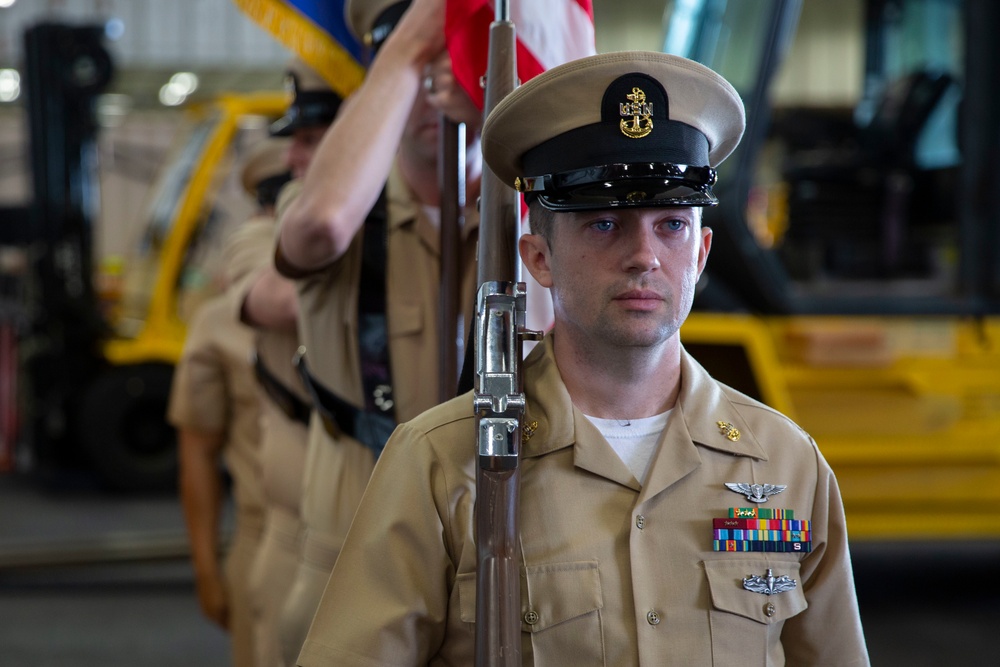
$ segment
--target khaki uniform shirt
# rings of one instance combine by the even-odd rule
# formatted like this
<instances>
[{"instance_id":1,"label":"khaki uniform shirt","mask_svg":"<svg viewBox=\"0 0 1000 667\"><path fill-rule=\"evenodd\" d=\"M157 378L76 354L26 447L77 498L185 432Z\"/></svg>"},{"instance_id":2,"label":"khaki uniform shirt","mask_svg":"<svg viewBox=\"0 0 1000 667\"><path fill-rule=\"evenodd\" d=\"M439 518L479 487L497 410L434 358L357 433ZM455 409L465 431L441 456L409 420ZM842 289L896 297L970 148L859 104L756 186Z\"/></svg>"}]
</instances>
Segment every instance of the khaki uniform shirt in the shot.
<instances>
[{"instance_id":1,"label":"khaki uniform shirt","mask_svg":"<svg viewBox=\"0 0 1000 667\"><path fill-rule=\"evenodd\" d=\"M396 416L399 421L409 420L438 403L439 313L440 232L413 197L397 170L393 169L388 180L387 265L387 324ZM300 329L311 371L333 392L357 406L364 405L358 334L358 304L363 234L359 232L343 257L326 269L299 281ZM461 234L461 265L460 312L464 314L463 331L448 332L466 341L475 305L478 216L469 210Z\"/></svg>"},{"instance_id":2,"label":"khaki uniform shirt","mask_svg":"<svg viewBox=\"0 0 1000 667\"><path fill-rule=\"evenodd\" d=\"M438 403L440 233L413 196L396 168L390 172L387 188L387 277L387 326L396 420L409 420ZM297 281L299 301L299 329L311 374L335 394L359 407L365 405L358 338L358 317L363 233L358 233L347 252L331 266ZM316 418L310 430L310 442L304 482L303 513L309 532L306 559L331 568L375 464L372 453L349 435L333 439ZM463 317L462 341L466 340L473 312L477 277L475 260L478 217L474 211L467 211L461 237L461 302ZM283 191L279 210L283 211L302 186L297 181Z\"/></svg>"},{"instance_id":3,"label":"khaki uniform shirt","mask_svg":"<svg viewBox=\"0 0 1000 667\"><path fill-rule=\"evenodd\" d=\"M835 477L810 437L784 416L719 383L685 353L682 360L680 394L642 487L588 419L573 406L555 364L550 337L525 361L526 424L535 427L523 444L520 506L522 655L525 665L857 665L869 664L854 592L843 512ZM400 426L388 444L366 492L299 659L301 665L473 665L476 546L473 538L476 462L475 422L469 393ZM727 482L788 484L767 506L788 509L812 521L812 553L729 553L712 551L712 519L753 503L723 486ZM743 577L767 574L795 578L795 589L769 596L743 589ZM733 442L717 426L718 421L733 423L742 436Z\"/></svg>"},{"instance_id":4,"label":"khaki uniform shirt","mask_svg":"<svg viewBox=\"0 0 1000 667\"><path fill-rule=\"evenodd\" d=\"M175 427L195 429L205 433L225 433L224 460L234 481L233 496L238 510L261 514L263 502L258 455L260 408L248 357L252 344L252 331L234 319L226 297L218 296L204 303L196 312L189 326L182 356L175 369L168 411L168 419Z\"/></svg>"},{"instance_id":5,"label":"khaki uniform shirt","mask_svg":"<svg viewBox=\"0 0 1000 667\"><path fill-rule=\"evenodd\" d=\"M300 507L306 426L288 418L274 406L273 402L261 390L261 400L266 414L261 451L265 490L269 501L297 514ZM231 307L238 320L250 289L259 278L262 271L273 263L276 227L274 217L260 216L244 222L227 239L224 259ZM256 353L269 371L281 381L283 385L308 403L308 395L291 361L299 345L297 333L256 329L254 339Z\"/></svg>"}]
</instances>

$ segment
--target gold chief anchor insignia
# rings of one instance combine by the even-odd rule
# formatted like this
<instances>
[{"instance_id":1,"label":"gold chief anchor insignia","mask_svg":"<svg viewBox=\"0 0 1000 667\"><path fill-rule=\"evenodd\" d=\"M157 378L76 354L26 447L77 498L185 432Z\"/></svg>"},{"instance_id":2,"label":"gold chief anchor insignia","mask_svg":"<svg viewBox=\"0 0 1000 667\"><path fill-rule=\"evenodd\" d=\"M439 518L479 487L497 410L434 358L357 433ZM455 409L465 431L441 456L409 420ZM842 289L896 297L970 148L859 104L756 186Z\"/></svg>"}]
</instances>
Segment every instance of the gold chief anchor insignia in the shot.
<instances>
[{"instance_id":1,"label":"gold chief anchor insignia","mask_svg":"<svg viewBox=\"0 0 1000 667\"><path fill-rule=\"evenodd\" d=\"M620 116L621 114L620 126L622 133L629 138L641 138L647 136L653 128L652 113L652 103L646 103L646 95L639 87L633 87L631 94L625 95L629 102L620 103Z\"/></svg>"},{"instance_id":2,"label":"gold chief anchor insignia","mask_svg":"<svg viewBox=\"0 0 1000 667\"><path fill-rule=\"evenodd\" d=\"M537 420L533 420L525 423L522 427L522 436L525 443L529 441L534 434L537 429L539 424Z\"/></svg>"},{"instance_id":3,"label":"gold chief anchor insignia","mask_svg":"<svg viewBox=\"0 0 1000 667\"><path fill-rule=\"evenodd\" d=\"M736 443L740 438L740 432L733 424L722 421L717 421L717 425L721 433L726 436L730 440Z\"/></svg>"}]
</instances>

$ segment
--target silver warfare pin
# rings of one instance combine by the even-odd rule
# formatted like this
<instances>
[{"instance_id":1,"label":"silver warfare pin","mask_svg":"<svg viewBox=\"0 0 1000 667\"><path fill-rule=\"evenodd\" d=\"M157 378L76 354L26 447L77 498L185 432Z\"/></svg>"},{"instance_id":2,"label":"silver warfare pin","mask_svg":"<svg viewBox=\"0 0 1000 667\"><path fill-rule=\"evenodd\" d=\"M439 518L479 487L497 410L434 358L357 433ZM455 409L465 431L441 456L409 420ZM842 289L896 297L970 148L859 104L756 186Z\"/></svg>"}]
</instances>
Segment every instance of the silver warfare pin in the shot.
<instances>
[{"instance_id":1,"label":"silver warfare pin","mask_svg":"<svg viewBox=\"0 0 1000 667\"><path fill-rule=\"evenodd\" d=\"M797 585L797 581L786 575L774 577L772 569L768 568L764 576L756 575L749 575L743 579L743 587L749 591L763 594L768 596L794 589Z\"/></svg>"},{"instance_id":2,"label":"silver warfare pin","mask_svg":"<svg viewBox=\"0 0 1000 667\"><path fill-rule=\"evenodd\" d=\"M735 492L745 495L748 500L755 503L763 503L768 501L769 497L780 493L786 489L788 485L760 484L734 483L725 483L726 487Z\"/></svg>"}]
</instances>

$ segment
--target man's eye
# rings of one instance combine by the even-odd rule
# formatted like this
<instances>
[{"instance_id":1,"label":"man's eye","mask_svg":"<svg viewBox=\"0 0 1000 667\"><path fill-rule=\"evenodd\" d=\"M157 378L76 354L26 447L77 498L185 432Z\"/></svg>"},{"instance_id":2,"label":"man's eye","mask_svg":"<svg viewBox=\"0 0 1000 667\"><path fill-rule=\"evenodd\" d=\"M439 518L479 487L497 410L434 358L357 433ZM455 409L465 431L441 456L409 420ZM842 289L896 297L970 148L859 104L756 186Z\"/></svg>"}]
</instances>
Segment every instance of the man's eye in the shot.
<instances>
[{"instance_id":1,"label":"man's eye","mask_svg":"<svg viewBox=\"0 0 1000 667\"><path fill-rule=\"evenodd\" d=\"M667 228L672 231L677 231L682 230L685 224L685 221L678 219L671 219L673 220L668 220L664 223Z\"/></svg>"},{"instance_id":2,"label":"man's eye","mask_svg":"<svg viewBox=\"0 0 1000 667\"><path fill-rule=\"evenodd\" d=\"M610 220L599 220L592 223L592 228L598 231L606 232L607 231L611 231L614 227L614 222Z\"/></svg>"}]
</instances>

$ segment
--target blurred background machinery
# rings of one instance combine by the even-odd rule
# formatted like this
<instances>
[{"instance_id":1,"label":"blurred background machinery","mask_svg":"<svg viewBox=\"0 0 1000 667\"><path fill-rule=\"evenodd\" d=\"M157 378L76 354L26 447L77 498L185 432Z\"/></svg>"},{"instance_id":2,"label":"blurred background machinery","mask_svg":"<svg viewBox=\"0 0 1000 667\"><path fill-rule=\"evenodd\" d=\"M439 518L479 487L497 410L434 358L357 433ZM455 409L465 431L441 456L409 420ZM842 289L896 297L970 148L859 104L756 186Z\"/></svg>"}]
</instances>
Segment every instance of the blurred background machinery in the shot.
<instances>
[{"instance_id":1,"label":"blurred background machinery","mask_svg":"<svg viewBox=\"0 0 1000 667\"><path fill-rule=\"evenodd\" d=\"M677 1L668 17L665 48L708 64L732 81L745 101L749 125L739 149L721 168L720 206L704 216L715 231L711 256L692 315L681 333L687 347L718 377L787 413L814 436L840 481L852 539L998 539L1000 519L991 509L1000 501L1000 179L994 167L1000 156L1000 100L995 83L1000 47L986 26L1000 25L997 4L978 0L869 0L851 5L779 0L750 3ZM848 62L860 78L859 96L842 100L779 95L782 86L807 88ZM804 31L825 21L842 26L826 57L805 50ZM832 48L853 45L842 58Z\"/></svg>"},{"instance_id":2,"label":"blurred background machinery","mask_svg":"<svg viewBox=\"0 0 1000 667\"><path fill-rule=\"evenodd\" d=\"M182 349L187 316L200 301L217 291L215 262L219 239L252 210L241 191L231 185L233 165L249 142L265 133L266 123L281 114L287 104L281 92L227 93L185 107L183 127L174 133L173 145L148 192L144 209L130 213L126 228L140 232L120 262L100 258L94 248L101 194L98 146L98 101L116 71L106 46L107 24L74 25L42 22L26 30L24 76L27 92L25 105L30 141L32 197L26 206L4 208L4 242L21 250L23 267L7 330L12 331L5 357L18 359L4 382L13 388L4 398L4 460L48 478L70 469L92 470L107 487L128 491L168 490L174 487L177 473L176 436L164 417L173 369Z\"/></svg>"}]
</instances>

